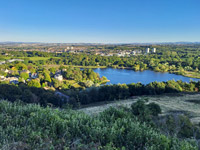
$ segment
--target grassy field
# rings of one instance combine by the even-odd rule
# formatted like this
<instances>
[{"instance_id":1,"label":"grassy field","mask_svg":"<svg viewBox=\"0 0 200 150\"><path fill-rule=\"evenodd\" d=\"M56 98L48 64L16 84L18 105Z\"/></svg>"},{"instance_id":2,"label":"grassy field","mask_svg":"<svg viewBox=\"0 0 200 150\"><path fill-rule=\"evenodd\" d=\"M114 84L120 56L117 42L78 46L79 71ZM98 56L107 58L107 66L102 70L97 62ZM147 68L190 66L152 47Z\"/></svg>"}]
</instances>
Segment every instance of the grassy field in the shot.
<instances>
[{"instance_id":1,"label":"grassy field","mask_svg":"<svg viewBox=\"0 0 200 150\"><path fill-rule=\"evenodd\" d=\"M47 60L51 58L58 58L56 57L12 57L8 56L10 57L0 57L0 60L4 60L15 59L24 59L22 60L27 59L33 61L43 60Z\"/></svg>"},{"instance_id":2,"label":"grassy field","mask_svg":"<svg viewBox=\"0 0 200 150\"><path fill-rule=\"evenodd\" d=\"M52 57L18 57L19 59L27 59L32 61L38 61L38 60L48 60L49 59L52 58ZM53 57L54 58L54 57Z\"/></svg>"},{"instance_id":3,"label":"grassy field","mask_svg":"<svg viewBox=\"0 0 200 150\"><path fill-rule=\"evenodd\" d=\"M68 65L62 65L62 66L66 66L67 67L68 66L80 68L86 68L90 69L101 68L106 68L106 66L82 66ZM45 68L52 68L50 67L59 68L60 66L61 65L54 65L56 64L52 65L44 65Z\"/></svg>"},{"instance_id":4,"label":"grassy field","mask_svg":"<svg viewBox=\"0 0 200 150\"><path fill-rule=\"evenodd\" d=\"M158 104L159 104L162 109L162 115L164 115L172 113L185 113L190 117L191 121L195 123L199 123L200 121L200 94L198 93L194 93L192 94L188 93L186 94L171 94L155 96L142 96L134 97L131 99L117 101L111 102L98 103L85 106L80 109L79 110L91 115L94 115L99 113L110 107L114 107L123 106L130 107L132 103L133 103L142 98L148 98L149 102L154 102Z\"/></svg>"},{"instance_id":5,"label":"grassy field","mask_svg":"<svg viewBox=\"0 0 200 150\"><path fill-rule=\"evenodd\" d=\"M200 78L200 72L193 72L185 71L183 75L187 77L196 78Z\"/></svg>"}]
</instances>

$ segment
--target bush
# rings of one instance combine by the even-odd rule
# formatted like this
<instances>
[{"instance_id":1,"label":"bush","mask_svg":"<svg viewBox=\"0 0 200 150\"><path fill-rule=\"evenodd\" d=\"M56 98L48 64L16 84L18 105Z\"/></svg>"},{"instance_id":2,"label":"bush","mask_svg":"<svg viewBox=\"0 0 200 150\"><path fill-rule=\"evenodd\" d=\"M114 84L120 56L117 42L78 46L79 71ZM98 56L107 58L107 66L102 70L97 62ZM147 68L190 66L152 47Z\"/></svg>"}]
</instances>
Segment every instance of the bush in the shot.
<instances>
[{"instance_id":1,"label":"bush","mask_svg":"<svg viewBox=\"0 0 200 150\"><path fill-rule=\"evenodd\" d=\"M147 105L148 108L153 116L159 116L157 115L161 113L161 109L159 105L155 103L151 103Z\"/></svg>"},{"instance_id":2,"label":"bush","mask_svg":"<svg viewBox=\"0 0 200 150\"><path fill-rule=\"evenodd\" d=\"M48 108L43 108L38 105L18 103L12 103L5 101L0 101L0 149L9 149L7 148L15 149L18 147L22 149L61 149L93 149L115 149L121 150L125 149L130 150L161 150L165 149L176 150L197 150L197 147L188 141L181 141L173 137L167 137L144 123L139 122L128 113L122 109L117 109L111 108L96 116L89 116L81 112L73 111L69 109L65 110L54 109L47 107Z\"/></svg>"}]
</instances>

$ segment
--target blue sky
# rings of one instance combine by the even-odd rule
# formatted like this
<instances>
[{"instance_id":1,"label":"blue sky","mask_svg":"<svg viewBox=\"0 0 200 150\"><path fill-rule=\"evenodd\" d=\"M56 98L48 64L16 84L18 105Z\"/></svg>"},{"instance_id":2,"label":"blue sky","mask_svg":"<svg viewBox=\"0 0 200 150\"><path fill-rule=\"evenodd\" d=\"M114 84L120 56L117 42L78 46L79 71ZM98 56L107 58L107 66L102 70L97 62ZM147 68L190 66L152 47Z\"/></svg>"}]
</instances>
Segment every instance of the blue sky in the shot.
<instances>
[{"instance_id":1,"label":"blue sky","mask_svg":"<svg viewBox=\"0 0 200 150\"><path fill-rule=\"evenodd\" d=\"M34 42L53 42L74 43L78 42L91 43L122 43L145 42L165 42L188 41L200 41L200 0L0 0L0 41L11 41Z\"/></svg>"}]
</instances>

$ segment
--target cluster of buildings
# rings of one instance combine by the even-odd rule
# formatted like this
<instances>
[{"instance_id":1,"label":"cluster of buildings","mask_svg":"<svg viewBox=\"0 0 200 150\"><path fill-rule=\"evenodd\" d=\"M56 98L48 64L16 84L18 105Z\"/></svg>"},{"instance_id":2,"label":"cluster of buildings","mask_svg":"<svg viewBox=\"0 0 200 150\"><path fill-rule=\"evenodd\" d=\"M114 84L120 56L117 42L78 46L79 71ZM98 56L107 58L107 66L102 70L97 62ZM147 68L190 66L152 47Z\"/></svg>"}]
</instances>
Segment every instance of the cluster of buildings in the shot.
<instances>
[{"instance_id":1,"label":"cluster of buildings","mask_svg":"<svg viewBox=\"0 0 200 150\"><path fill-rule=\"evenodd\" d=\"M18 84L19 82L19 77L18 76L14 77L7 77L0 75L0 81L8 81L10 83ZM28 81L32 80L30 79L34 79L38 78L38 74L36 73L32 73L28 70L21 70L23 71L18 71L19 75L21 73L28 73L29 74L29 78ZM4 71L6 73L11 74L15 71L11 70L5 69L6 70L1 70ZM25 79L23 82L25 83Z\"/></svg>"},{"instance_id":2,"label":"cluster of buildings","mask_svg":"<svg viewBox=\"0 0 200 150\"><path fill-rule=\"evenodd\" d=\"M9 81L9 83L11 83L18 84L19 82L19 78L18 76L14 77L7 77L0 75L0 81ZM28 73L29 75L29 79L27 79L27 81L31 81L31 79L35 79L38 78L38 73L32 73L28 70L22 70L24 71L19 71L18 70L19 74L25 72L23 73ZM59 71L55 73L54 78L58 80L58 81L62 81L63 79L63 74L62 76L61 71L60 73ZM4 71L5 73L12 74L14 71L6 69L1 71ZM25 79L23 82L25 83Z\"/></svg>"},{"instance_id":3,"label":"cluster of buildings","mask_svg":"<svg viewBox=\"0 0 200 150\"><path fill-rule=\"evenodd\" d=\"M20 79L17 77L7 77L7 78L3 76L0 75L0 81L9 81L9 83L19 84L18 83L20 82L18 80Z\"/></svg>"},{"instance_id":4,"label":"cluster of buildings","mask_svg":"<svg viewBox=\"0 0 200 150\"><path fill-rule=\"evenodd\" d=\"M96 53L96 55L107 56L118 56L119 57L132 56L144 54L152 53L156 53L156 48L152 48L151 52L150 49L151 48L146 48L146 51L144 52L141 51L143 50L135 50L131 51L129 50L119 51L116 53L109 53L107 54L103 52L99 53Z\"/></svg>"},{"instance_id":5,"label":"cluster of buildings","mask_svg":"<svg viewBox=\"0 0 200 150\"><path fill-rule=\"evenodd\" d=\"M150 48L146 48L146 54L150 53ZM152 48L152 52L151 50L152 53L156 53L156 48Z\"/></svg>"},{"instance_id":6,"label":"cluster of buildings","mask_svg":"<svg viewBox=\"0 0 200 150\"><path fill-rule=\"evenodd\" d=\"M137 50L133 51L126 51L118 52L116 55L120 57L128 56L132 56L141 54L143 52L140 50Z\"/></svg>"}]
</instances>

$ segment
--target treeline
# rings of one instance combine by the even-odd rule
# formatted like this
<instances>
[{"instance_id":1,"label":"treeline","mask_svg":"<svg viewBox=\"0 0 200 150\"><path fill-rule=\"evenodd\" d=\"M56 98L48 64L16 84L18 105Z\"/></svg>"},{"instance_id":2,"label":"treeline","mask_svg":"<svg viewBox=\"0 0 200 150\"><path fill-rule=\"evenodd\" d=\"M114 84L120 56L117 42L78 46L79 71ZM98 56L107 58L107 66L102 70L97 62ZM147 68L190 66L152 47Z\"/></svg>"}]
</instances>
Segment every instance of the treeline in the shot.
<instances>
[{"instance_id":1,"label":"treeline","mask_svg":"<svg viewBox=\"0 0 200 150\"><path fill-rule=\"evenodd\" d=\"M153 82L146 85L139 83L126 84L110 85L101 86L96 88L90 88L79 92L69 91L65 92L71 97L71 102L75 105L77 105L77 103L84 104L88 104L96 102L109 101L124 99L125 99L129 98L133 96L148 95L157 95L167 93L189 92L196 92L200 91L200 82L194 82L192 81L189 83L184 82L180 80L179 81L169 80L171 81L163 82Z\"/></svg>"},{"instance_id":2,"label":"treeline","mask_svg":"<svg viewBox=\"0 0 200 150\"><path fill-rule=\"evenodd\" d=\"M35 103L39 104L43 106L52 106L61 107L65 104L67 103L67 99L66 99L55 94L55 92L50 90L45 90L41 88L31 87L26 86L28 85L21 84L18 86L6 84L0 84L0 99L2 99L7 100L12 102L19 101L19 100L24 102L27 103Z\"/></svg>"},{"instance_id":3,"label":"treeline","mask_svg":"<svg viewBox=\"0 0 200 150\"><path fill-rule=\"evenodd\" d=\"M83 113L70 110L62 110L49 108L43 108L38 105L18 103L12 103L5 101L0 101L0 149L18 149L23 150L27 149L31 150L36 149L66 149L64 150L74 149L89 150L87 149L112 150L164 150L162 149L171 150L196 150L198 149L195 143L189 140L180 140L173 136L167 136L160 133L157 129L150 126L146 123L138 120L137 110L134 109L134 105L130 110L121 108L115 109L116 108L111 108L101 113L95 117L89 116ZM148 108L152 108L149 105Z\"/></svg>"},{"instance_id":4,"label":"treeline","mask_svg":"<svg viewBox=\"0 0 200 150\"><path fill-rule=\"evenodd\" d=\"M41 88L29 87L27 85L21 84L17 86L5 84L0 84L0 99L6 99L13 102L18 99L28 103L38 103L44 106L50 105L58 107L62 107L69 104L74 107L78 107L82 105L98 102L120 100L127 99L133 96L148 95L157 95L167 93L190 92L196 92L200 91L200 82L194 82L192 81L189 83L178 81L171 80L166 82L153 82L146 85L139 83L126 84L110 85L106 85L98 87L93 87L82 90L73 89L69 90L59 90L63 93L68 96L70 96L68 100L63 99L55 95L55 91L49 90L45 90Z\"/></svg>"}]
</instances>

